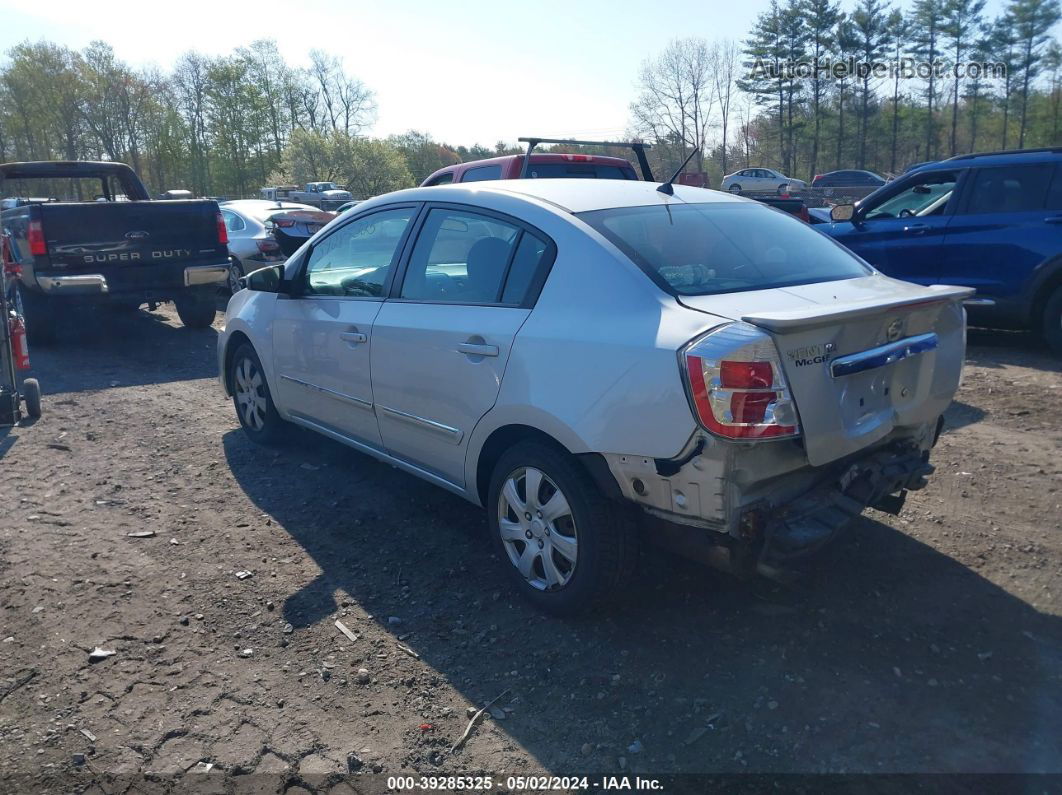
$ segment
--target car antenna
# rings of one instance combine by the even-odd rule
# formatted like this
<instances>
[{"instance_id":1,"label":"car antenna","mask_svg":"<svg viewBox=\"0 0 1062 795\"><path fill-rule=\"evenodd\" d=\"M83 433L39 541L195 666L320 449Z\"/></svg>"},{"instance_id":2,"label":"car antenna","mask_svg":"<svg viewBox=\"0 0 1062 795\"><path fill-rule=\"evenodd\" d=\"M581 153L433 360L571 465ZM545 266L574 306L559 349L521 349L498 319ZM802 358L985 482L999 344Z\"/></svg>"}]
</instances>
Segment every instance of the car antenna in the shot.
<instances>
[{"instance_id":1,"label":"car antenna","mask_svg":"<svg viewBox=\"0 0 1062 795\"><path fill-rule=\"evenodd\" d=\"M673 183L683 171L688 163L699 151L699 147L694 147L677 171L665 182L660 185L656 190L670 196L674 194Z\"/></svg>"}]
</instances>

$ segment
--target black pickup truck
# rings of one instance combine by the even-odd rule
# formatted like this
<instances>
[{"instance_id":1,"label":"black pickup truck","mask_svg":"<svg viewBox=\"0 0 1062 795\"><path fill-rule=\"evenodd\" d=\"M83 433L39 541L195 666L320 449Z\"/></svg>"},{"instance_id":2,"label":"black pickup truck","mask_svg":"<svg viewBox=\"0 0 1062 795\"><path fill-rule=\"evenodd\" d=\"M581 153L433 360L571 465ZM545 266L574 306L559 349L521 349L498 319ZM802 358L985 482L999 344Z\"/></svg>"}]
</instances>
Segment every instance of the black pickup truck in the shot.
<instances>
[{"instance_id":1,"label":"black pickup truck","mask_svg":"<svg viewBox=\"0 0 1062 795\"><path fill-rule=\"evenodd\" d=\"M225 280L228 268L227 231L215 200L152 201L142 182L128 165L113 162L53 161L0 164L0 224L11 237L18 276L17 295L31 340L46 342L54 339L60 322L67 320L74 305L92 310L108 307L132 309L172 301L184 326L204 329L214 321L217 285Z\"/></svg>"}]
</instances>

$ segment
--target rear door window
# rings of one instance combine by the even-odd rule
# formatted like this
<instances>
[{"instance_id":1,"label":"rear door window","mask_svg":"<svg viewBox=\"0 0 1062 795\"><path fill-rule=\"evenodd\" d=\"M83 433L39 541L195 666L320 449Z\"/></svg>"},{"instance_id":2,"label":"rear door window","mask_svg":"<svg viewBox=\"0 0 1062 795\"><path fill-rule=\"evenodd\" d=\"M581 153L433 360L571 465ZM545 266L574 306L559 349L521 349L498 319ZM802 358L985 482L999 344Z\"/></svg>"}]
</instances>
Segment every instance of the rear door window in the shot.
<instances>
[{"instance_id":1,"label":"rear door window","mask_svg":"<svg viewBox=\"0 0 1062 795\"><path fill-rule=\"evenodd\" d=\"M472 168L469 169L462 174L461 182L496 180L501 178L502 171L500 165L491 165Z\"/></svg>"},{"instance_id":2,"label":"rear door window","mask_svg":"<svg viewBox=\"0 0 1062 795\"><path fill-rule=\"evenodd\" d=\"M975 174L967 205L966 214L999 213L1013 213L1040 210L1044 208L1052 176L1052 171L1043 164L1029 164L1025 165L1005 166L979 169Z\"/></svg>"},{"instance_id":3,"label":"rear door window","mask_svg":"<svg viewBox=\"0 0 1062 795\"><path fill-rule=\"evenodd\" d=\"M1062 162L1054 168L1054 175L1047 199L1046 208L1050 210L1062 210Z\"/></svg>"},{"instance_id":4,"label":"rear door window","mask_svg":"<svg viewBox=\"0 0 1062 795\"><path fill-rule=\"evenodd\" d=\"M836 242L793 217L758 204L734 203L702 203L615 208L578 214L580 218L611 241L665 290L682 295L703 295L755 290L861 277L872 273L862 262Z\"/></svg>"},{"instance_id":5,"label":"rear door window","mask_svg":"<svg viewBox=\"0 0 1062 795\"><path fill-rule=\"evenodd\" d=\"M612 165L585 163L532 163L528 170L527 177L532 178L573 178L596 179L637 179L632 169Z\"/></svg>"}]
</instances>

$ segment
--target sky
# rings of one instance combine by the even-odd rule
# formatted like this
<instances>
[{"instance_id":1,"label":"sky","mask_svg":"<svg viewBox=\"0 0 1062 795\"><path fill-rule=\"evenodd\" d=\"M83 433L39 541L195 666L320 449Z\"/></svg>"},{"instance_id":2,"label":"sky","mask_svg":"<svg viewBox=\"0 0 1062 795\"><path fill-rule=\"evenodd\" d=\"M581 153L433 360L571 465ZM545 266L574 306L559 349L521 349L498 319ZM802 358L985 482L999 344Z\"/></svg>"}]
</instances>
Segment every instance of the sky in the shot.
<instances>
[{"instance_id":1,"label":"sky","mask_svg":"<svg viewBox=\"0 0 1062 795\"><path fill-rule=\"evenodd\" d=\"M378 117L371 134L383 136L416 128L452 145L509 141L528 135L616 140L627 128L629 103L636 97L639 66L676 36L744 40L757 15L767 8L770 0L669 0L652 3L623 0L545 0L517 3L500 0L392 0L382 3L330 0L153 0L46 0L35 2L0 0L0 52L21 41L46 39L80 49L96 38L109 42L120 58L138 67L153 64L167 71L177 56L190 49L221 56L258 38L274 38L289 64L306 65L309 49L318 48L343 57L345 69L377 93ZM989 0L988 13L997 14L1004 0Z\"/></svg>"}]
</instances>

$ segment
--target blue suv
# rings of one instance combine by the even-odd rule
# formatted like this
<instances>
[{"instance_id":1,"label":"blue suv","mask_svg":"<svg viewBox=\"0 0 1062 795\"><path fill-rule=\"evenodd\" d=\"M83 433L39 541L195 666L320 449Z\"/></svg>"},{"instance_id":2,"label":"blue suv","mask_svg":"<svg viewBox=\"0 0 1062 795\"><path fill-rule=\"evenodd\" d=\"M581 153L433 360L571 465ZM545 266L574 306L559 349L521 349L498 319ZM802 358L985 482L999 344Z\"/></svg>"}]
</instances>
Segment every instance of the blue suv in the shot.
<instances>
[{"instance_id":1,"label":"blue suv","mask_svg":"<svg viewBox=\"0 0 1062 795\"><path fill-rule=\"evenodd\" d=\"M831 212L831 221L816 226L888 275L920 284L948 284L975 287L978 293L967 302L970 324L1002 328L1025 328L1040 331L1054 352L1062 356L1062 148L963 155L918 167L887 184L854 205L837 205Z\"/></svg>"}]
</instances>

